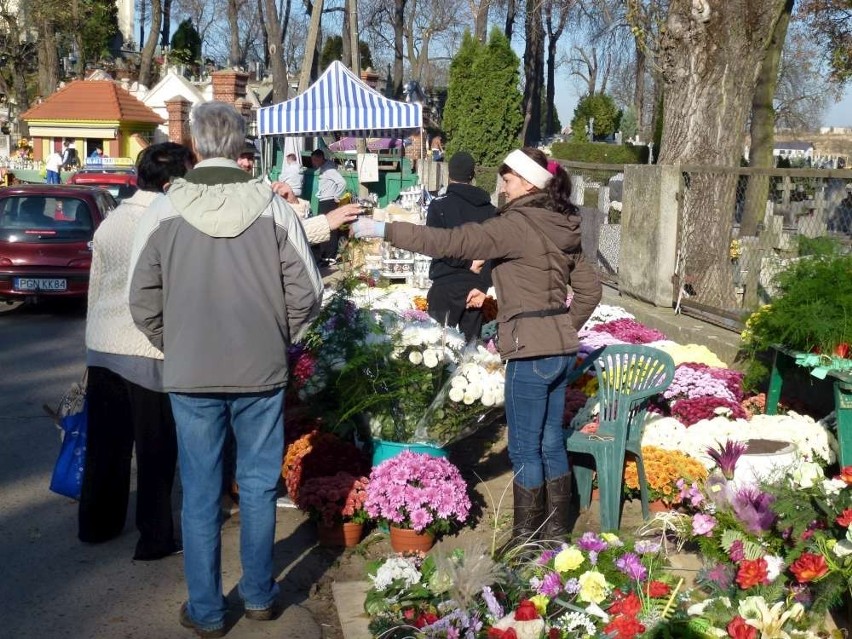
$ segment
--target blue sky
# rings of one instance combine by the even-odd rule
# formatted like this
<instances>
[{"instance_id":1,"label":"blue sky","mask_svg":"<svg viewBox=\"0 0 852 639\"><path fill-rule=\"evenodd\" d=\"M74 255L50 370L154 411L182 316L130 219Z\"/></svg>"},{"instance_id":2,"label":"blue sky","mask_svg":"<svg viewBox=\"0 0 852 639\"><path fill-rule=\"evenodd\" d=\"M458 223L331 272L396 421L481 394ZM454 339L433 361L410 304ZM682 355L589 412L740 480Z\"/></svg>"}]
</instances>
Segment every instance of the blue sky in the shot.
<instances>
[{"instance_id":1,"label":"blue sky","mask_svg":"<svg viewBox=\"0 0 852 639\"><path fill-rule=\"evenodd\" d=\"M578 98L576 87L570 80L566 80L563 75L561 82L557 76L557 89L555 97L555 101L560 120L563 126L570 124ZM830 103L825 112L821 126L852 127L852 86L850 86L841 101L837 103ZM813 128L818 128L818 125Z\"/></svg>"}]
</instances>

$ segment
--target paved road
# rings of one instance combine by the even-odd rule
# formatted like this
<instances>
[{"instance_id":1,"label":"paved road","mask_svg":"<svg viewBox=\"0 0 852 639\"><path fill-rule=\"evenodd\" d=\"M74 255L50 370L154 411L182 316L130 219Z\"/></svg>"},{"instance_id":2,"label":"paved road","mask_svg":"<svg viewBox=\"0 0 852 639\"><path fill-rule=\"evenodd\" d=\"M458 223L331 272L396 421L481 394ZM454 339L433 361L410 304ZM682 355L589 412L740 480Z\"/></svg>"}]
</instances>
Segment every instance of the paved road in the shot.
<instances>
[{"instance_id":1,"label":"paved road","mask_svg":"<svg viewBox=\"0 0 852 639\"><path fill-rule=\"evenodd\" d=\"M70 384L79 379L84 370L85 309L80 305L45 305L0 312L0 636L17 639L90 638L168 639L195 636L177 624L178 608L186 596L180 556L154 562L135 562L131 559L137 538L133 523L133 496L127 525L121 537L102 545L84 545L76 540L76 502L51 493L47 488L59 445L58 432L41 407L46 403L54 406ZM239 575L238 547L239 517L230 518L223 528L223 582L231 605L229 637L236 639L262 637L321 638L321 629L303 604L311 585L321 576L333 558L313 547L314 533L296 510L279 509L276 566L287 609L275 622L253 622L242 617L235 590Z\"/></svg>"}]
</instances>

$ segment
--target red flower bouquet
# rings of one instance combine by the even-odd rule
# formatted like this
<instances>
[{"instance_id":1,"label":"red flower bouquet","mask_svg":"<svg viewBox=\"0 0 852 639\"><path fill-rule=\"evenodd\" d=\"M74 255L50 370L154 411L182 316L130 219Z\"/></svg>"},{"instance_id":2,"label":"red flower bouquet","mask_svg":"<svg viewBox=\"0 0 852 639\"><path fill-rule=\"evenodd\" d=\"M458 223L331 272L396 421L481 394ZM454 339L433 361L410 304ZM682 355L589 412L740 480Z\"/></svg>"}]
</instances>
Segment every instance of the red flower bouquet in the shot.
<instances>
[{"instance_id":1,"label":"red flower bouquet","mask_svg":"<svg viewBox=\"0 0 852 639\"><path fill-rule=\"evenodd\" d=\"M347 521L362 523L368 518L363 508L368 481L366 477L357 477L345 472L339 472L335 475L326 477L318 477L305 481L299 491L296 503L299 508L309 514L311 518L320 521L329 527Z\"/></svg>"}]
</instances>

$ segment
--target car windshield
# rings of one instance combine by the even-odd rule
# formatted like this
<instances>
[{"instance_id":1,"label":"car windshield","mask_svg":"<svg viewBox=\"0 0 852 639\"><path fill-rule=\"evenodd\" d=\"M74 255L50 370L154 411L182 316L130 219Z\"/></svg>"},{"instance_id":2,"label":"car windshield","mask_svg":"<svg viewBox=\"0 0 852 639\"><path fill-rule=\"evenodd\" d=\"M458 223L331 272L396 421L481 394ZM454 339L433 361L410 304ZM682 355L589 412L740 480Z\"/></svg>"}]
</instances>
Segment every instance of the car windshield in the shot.
<instances>
[{"instance_id":1,"label":"car windshield","mask_svg":"<svg viewBox=\"0 0 852 639\"><path fill-rule=\"evenodd\" d=\"M19 242L84 240L92 238L94 230L92 212L86 201L72 197L58 197L33 194L13 196L0 199L0 239Z\"/></svg>"},{"instance_id":2,"label":"car windshield","mask_svg":"<svg viewBox=\"0 0 852 639\"><path fill-rule=\"evenodd\" d=\"M97 184L95 185L109 192L118 203L131 196L138 190L136 186L132 185L102 184Z\"/></svg>"}]
</instances>

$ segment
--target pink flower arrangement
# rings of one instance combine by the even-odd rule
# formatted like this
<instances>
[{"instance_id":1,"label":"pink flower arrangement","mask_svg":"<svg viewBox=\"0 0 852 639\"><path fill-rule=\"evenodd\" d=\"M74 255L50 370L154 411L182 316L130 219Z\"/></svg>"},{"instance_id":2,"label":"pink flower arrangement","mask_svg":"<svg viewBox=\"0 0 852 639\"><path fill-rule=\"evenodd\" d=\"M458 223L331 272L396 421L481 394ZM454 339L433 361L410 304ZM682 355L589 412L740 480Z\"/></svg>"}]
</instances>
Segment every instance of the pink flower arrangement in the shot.
<instances>
[{"instance_id":1,"label":"pink flower arrangement","mask_svg":"<svg viewBox=\"0 0 852 639\"><path fill-rule=\"evenodd\" d=\"M622 318L594 326L591 330L593 332L605 332L617 339L632 344L645 344L666 339L665 335L659 331L648 327L632 319L626 318Z\"/></svg>"},{"instance_id":2,"label":"pink flower arrangement","mask_svg":"<svg viewBox=\"0 0 852 639\"><path fill-rule=\"evenodd\" d=\"M697 397L677 400L671 408L671 414L686 426L690 426L704 419L711 419L718 416L717 409L725 409L730 412L729 417L736 419L747 419L746 413L740 404L731 400L714 397Z\"/></svg>"},{"instance_id":3,"label":"pink flower arrangement","mask_svg":"<svg viewBox=\"0 0 852 639\"><path fill-rule=\"evenodd\" d=\"M667 390L663 393L663 397L668 400L685 398L694 399L700 397L715 397L740 403L743 397L742 384L743 375L741 372L694 363L686 363L678 366L671 384Z\"/></svg>"},{"instance_id":4,"label":"pink flower arrangement","mask_svg":"<svg viewBox=\"0 0 852 639\"><path fill-rule=\"evenodd\" d=\"M333 476L317 477L306 481L301 487L296 502L298 507L312 517L328 526L332 526L347 521L363 523L367 518L364 506L367 495L368 479L364 477L357 477L342 471Z\"/></svg>"},{"instance_id":5,"label":"pink flower arrangement","mask_svg":"<svg viewBox=\"0 0 852 639\"><path fill-rule=\"evenodd\" d=\"M385 520L391 525L420 532L447 532L452 524L463 524L468 518L471 506L466 484L457 467L446 459L406 451L376 466L370 475L365 510L370 517Z\"/></svg>"}]
</instances>

